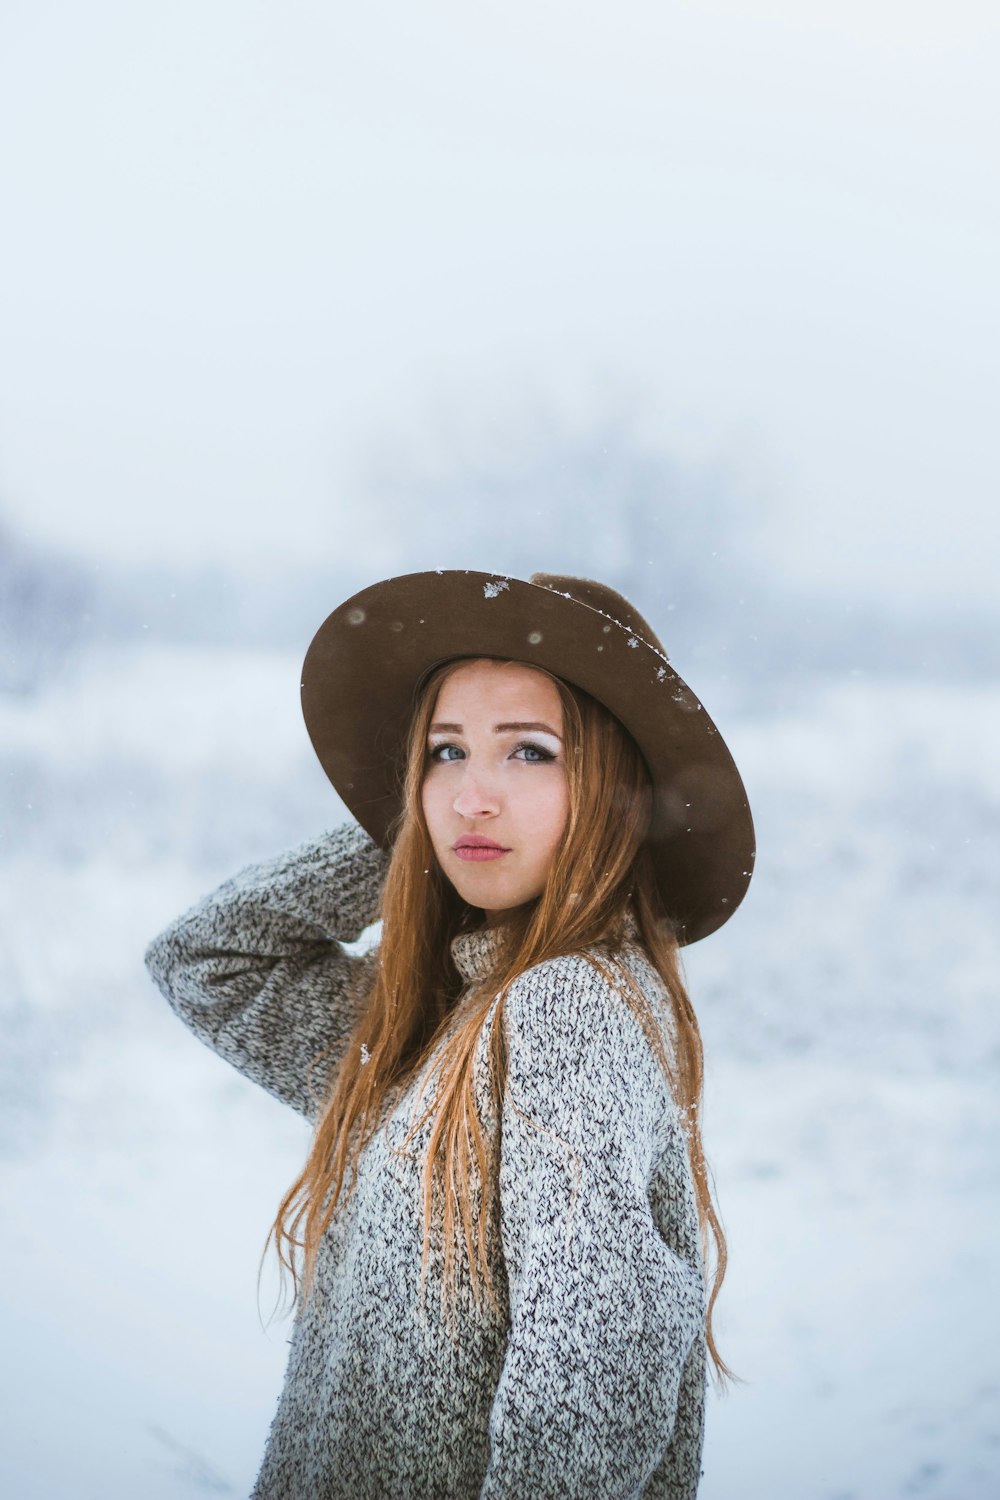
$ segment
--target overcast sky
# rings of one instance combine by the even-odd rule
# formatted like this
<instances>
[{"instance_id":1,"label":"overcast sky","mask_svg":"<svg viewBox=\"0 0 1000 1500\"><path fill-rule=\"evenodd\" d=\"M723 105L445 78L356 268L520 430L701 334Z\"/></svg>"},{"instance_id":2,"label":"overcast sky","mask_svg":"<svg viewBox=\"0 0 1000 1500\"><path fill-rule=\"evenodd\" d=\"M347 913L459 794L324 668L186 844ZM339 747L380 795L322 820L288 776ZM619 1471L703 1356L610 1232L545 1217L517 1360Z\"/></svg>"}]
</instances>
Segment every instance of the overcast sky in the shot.
<instances>
[{"instance_id":1,"label":"overcast sky","mask_svg":"<svg viewBox=\"0 0 1000 1500\"><path fill-rule=\"evenodd\" d=\"M582 431L616 405L632 411L643 441L692 466L724 459L730 480L771 503L757 543L784 578L899 598L990 599L997 575L1000 214L997 207L998 13L995 5L783 0L451 3L177 0L168 6L11 0L0 10L0 513L28 534L110 559L315 558L317 535L380 557L364 508L368 473L390 452L406 467L443 471L469 444L495 456L542 411L567 432Z\"/></svg>"}]
</instances>

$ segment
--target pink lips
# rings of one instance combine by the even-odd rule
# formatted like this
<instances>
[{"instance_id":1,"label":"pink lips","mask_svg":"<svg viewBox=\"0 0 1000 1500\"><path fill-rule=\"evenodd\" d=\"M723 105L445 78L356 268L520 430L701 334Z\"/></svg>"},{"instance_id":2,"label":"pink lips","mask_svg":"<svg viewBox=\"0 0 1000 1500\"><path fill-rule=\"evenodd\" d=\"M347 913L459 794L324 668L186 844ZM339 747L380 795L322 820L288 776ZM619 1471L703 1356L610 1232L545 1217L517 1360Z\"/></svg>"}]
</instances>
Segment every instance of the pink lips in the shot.
<instances>
[{"instance_id":1,"label":"pink lips","mask_svg":"<svg viewBox=\"0 0 1000 1500\"><path fill-rule=\"evenodd\" d=\"M453 851L460 860L471 862L480 862L498 859L510 851L510 850L480 835L463 835L453 847Z\"/></svg>"}]
</instances>

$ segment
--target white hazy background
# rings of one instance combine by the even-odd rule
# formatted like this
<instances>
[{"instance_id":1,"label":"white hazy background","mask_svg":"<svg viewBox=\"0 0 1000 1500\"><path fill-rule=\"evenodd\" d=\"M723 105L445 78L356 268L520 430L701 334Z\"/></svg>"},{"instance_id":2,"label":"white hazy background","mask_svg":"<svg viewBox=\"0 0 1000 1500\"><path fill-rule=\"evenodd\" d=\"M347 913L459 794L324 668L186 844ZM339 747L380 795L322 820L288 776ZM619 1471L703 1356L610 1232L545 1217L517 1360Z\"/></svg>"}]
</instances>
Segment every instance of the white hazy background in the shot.
<instances>
[{"instance_id":1,"label":"white hazy background","mask_svg":"<svg viewBox=\"0 0 1000 1500\"><path fill-rule=\"evenodd\" d=\"M305 1155L303 1124L189 1039L144 976L146 940L239 865L309 836L343 816L310 753L298 708L298 667L314 628L342 597L387 573L443 566L595 574L632 595L718 723L744 772L759 831L758 873L741 912L686 960L709 1056L705 1128L733 1258L717 1317L722 1350L747 1383L709 1405L703 1500L991 1500L1000 1490L1000 1006L1000 648L997 406L999 14L988 4L578 3L323 6L303 0L181 0L168 7L9 1L0 14L0 1190L0 1491L23 1500L164 1500L248 1493L282 1378L287 1326L256 1320L256 1261L274 1209Z\"/></svg>"}]
</instances>

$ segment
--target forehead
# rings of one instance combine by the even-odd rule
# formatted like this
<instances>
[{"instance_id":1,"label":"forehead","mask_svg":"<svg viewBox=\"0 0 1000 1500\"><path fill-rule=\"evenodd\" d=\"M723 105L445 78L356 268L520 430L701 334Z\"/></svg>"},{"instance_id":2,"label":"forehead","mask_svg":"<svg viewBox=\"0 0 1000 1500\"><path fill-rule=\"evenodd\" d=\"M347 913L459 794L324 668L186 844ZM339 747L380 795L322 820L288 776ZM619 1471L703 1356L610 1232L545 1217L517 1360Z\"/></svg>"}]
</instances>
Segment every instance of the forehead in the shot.
<instances>
[{"instance_id":1,"label":"forehead","mask_svg":"<svg viewBox=\"0 0 1000 1500\"><path fill-rule=\"evenodd\" d=\"M439 688L433 718L460 722L474 714L486 714L497 718L514 720L545 719L556 729L562 725L562 702L556 685L548 675L524 663L476 659L460 663Z\"/></svg>"}]
</instances>

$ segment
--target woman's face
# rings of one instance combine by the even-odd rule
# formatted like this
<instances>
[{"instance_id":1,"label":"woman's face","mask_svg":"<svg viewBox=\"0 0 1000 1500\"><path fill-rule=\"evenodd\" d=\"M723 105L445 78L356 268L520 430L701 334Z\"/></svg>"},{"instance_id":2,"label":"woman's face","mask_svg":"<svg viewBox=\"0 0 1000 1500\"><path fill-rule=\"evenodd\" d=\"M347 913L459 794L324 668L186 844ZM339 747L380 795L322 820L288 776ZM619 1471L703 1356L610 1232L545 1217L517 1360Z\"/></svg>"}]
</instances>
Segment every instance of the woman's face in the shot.
<instances>
[{"instance_id":1,"label":"woman's face","mask_svg":"<svg viewBox=\"0 0 1000 1500\"><path fill-rule=\"evenodd\" d=\"M540 896L567 821L569 802L563 739L563 710L559 693L551 678L527 665L483 660L467 661L456 668L440 688L428 736L427 765L422 786L422 806L434 850L441 869L467 904L483 909L490 924L502 920L503 914Z\"/></svg>"}]
</instances>

